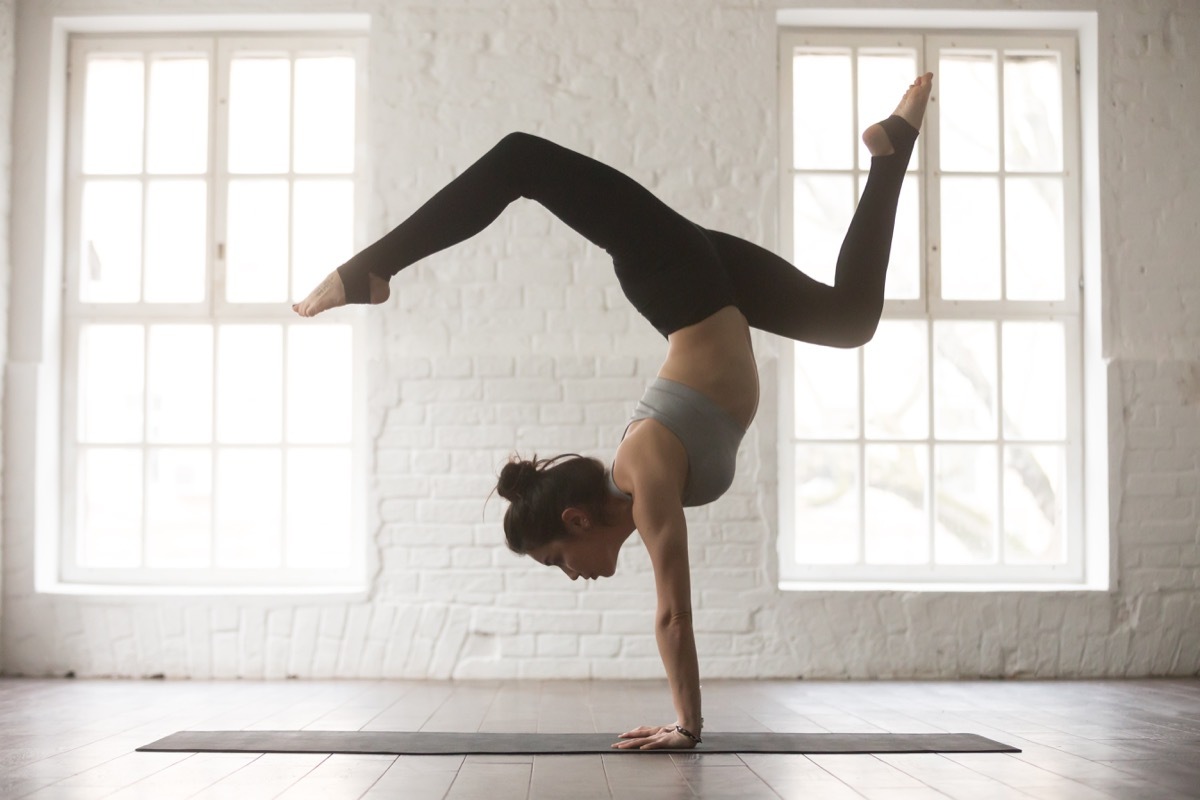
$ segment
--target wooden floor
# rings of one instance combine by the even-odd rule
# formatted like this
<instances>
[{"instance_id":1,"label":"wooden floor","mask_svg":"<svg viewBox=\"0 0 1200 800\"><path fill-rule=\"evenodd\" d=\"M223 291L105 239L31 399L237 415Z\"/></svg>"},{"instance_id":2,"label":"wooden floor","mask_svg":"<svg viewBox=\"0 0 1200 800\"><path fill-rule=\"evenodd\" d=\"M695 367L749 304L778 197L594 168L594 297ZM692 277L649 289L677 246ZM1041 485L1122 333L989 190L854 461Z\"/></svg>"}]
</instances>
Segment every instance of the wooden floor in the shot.
<instances>
[{"instance_id":1,"label":"wooden floor","mask_svg":"<svg viewBox=\"0 0 1200 800\"><path fill-rule=\"evenodd\" d=\"M1200 680L1052 682L709 682L704 691L707 730L826 732L963 732L980 734L1023 749L1021 754L784 756L712 754L487 757L136 753L135 748L181 729L273 729L573 732L620 731L670 714L665 684L630 682L141 682L6 680L0 682L0 799L146 798L313 799L368 798L502 800L731 798L882 799L892 800L1034 798L1049 800L1200 798Z\"/></svg>"}]
</instances>

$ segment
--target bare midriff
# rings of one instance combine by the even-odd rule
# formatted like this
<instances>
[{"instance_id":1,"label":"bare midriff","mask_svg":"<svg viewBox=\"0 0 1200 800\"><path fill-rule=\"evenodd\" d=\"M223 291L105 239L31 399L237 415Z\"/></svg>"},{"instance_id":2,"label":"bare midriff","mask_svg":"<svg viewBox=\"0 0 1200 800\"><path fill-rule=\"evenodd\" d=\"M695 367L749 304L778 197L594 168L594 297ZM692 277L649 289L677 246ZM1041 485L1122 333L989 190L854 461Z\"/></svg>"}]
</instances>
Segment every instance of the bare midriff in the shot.
<instances>
[{"instance_id":1,"label":"bare midriff","mask_svg":"<svg viewBox=\"0 0 1200 800\"><path fill-rule=\"evenodd\" d=\"M758 374L752 347L749 327L745 318L735 306L726 306L700 322L669 334L667 358L658 373L660 377L686 385L706 395L747 429L753 420L758 407L759 391Z\"/></svg>"}]
</instances>

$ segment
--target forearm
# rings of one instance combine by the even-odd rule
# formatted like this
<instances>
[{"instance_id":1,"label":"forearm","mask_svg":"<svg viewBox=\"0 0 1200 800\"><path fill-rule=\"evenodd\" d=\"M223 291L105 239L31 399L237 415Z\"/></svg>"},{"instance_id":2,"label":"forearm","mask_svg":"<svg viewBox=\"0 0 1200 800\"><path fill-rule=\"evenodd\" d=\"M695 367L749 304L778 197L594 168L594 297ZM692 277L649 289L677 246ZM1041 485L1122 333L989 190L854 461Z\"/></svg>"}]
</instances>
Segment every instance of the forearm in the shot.
<instances>
[{"instance_id":1,"label":"forearm","mask_svg":"<svg viewBox=\"0 0 1200 800\"><path fill-rule=\"evenodd\" d=\"M700 681L697 653L690 612L661 617L656 626L656 636L661 658L667 673L679 725L699 737L702 726Z\"/></svg>"}]
</instances>

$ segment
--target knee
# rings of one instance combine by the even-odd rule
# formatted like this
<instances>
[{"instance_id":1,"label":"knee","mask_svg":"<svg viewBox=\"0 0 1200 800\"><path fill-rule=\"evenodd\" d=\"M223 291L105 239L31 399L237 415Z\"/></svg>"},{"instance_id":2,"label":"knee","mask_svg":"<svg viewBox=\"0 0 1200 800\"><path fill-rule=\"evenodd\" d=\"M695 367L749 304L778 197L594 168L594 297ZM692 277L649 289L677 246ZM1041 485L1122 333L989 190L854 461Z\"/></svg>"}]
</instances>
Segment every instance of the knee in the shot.
<instances>
[{"instance_id":1,"label":"knee","mask_svg":"<svg viewBox=\"0 0 1200 800\"><path fill-rule=\"evenodd\" d=\"M883 309L873 307L869 309L862 309L845 316L835 346L846 348L857 348L865 345L872 340L877 330Z\"/></svg>"},{"instance_id":2,"label":"knee","mask_svg":"<svg viewBox=\"0 0 1200 800\"><path fill-rule=\"evenodd\" d=\"M526 157L537 153L547 144L546 140L525 132L516 131L506 134L498 144L496 148L519 157Z\"/></svg>"}]
</instances>

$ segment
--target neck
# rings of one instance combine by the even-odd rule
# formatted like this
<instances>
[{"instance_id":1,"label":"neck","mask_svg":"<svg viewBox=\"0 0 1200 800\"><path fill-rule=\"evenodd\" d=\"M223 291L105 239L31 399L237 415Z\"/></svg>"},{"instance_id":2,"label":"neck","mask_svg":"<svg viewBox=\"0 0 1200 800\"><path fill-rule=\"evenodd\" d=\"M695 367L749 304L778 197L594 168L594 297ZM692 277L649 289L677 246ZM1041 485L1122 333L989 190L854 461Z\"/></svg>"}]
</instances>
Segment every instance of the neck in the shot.
<instances>
[{"instance_id":1,"label":"neck","mask_svg":"<svg viewBox=\"0 0 1200 800\"><path fill-rule=\"evenodd\" d=\"M619 498L611 497L609 507L611 518L621 534L620 541L622 545L635 531L636 527L633 517L633 500L623 496Z\"/></svg>"}]
</instances>

